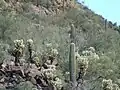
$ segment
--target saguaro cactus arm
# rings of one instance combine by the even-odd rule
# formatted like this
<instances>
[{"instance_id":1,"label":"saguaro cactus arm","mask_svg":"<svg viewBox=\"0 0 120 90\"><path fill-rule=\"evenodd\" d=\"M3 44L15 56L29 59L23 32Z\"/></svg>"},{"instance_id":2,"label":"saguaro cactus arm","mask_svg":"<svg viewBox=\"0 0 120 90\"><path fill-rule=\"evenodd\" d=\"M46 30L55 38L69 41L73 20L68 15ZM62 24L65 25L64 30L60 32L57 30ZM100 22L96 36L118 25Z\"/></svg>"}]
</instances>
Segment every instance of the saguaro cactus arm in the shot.
<instances>
[{"instance_id":1,"label":"saguaro cactus arm","mask_svg":"<svg viewBox=\"0 0 120 90\"><path fill-rule=\"evenodd\" d=\"M74 24L71 24L71 32L70 33L71 43L75 43L75 29Z\"/></svg>"}]
</instances>

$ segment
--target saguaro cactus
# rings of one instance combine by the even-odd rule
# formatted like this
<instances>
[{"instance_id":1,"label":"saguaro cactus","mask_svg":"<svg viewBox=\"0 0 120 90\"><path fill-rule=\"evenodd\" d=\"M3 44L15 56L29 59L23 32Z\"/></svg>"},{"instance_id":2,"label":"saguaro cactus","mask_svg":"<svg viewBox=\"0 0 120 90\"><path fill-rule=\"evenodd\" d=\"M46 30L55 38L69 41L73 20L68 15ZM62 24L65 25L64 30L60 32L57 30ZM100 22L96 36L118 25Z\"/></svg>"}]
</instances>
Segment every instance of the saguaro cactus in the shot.
<instances>
[{"instance_id":1,"label":"saguaro cactus","mask_svg":"<svg viewBox=\"0 0 120 90\"><path fill-rule=\"evenodd\" d=\"M69 63L70 73L70 81L71 81L73 86L71 87L75 88L76 82L76 65L75 52L75 45L76 44L72 43L71 42L70 47L69 59Z\"/></svg>"},{"instance_id":2,"label":"saguaro cactus","mask_svg":"<svg viewBox=\"0 0 120 90\"><path fill-rule=\"evenodd\" d=\"M105 31L107 28L107 19L105 19Z\"/></svg>"}]
</instances>

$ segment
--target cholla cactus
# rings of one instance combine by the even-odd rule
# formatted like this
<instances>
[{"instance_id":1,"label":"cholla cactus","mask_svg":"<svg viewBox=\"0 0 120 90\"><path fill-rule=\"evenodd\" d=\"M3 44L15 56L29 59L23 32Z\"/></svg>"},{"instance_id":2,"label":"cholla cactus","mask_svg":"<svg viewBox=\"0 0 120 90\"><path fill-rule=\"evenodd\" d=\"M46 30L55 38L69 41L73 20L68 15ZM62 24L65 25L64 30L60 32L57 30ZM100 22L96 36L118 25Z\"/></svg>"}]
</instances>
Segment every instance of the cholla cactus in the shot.
<instances>
[{"instance_id":1,"label":"cholla cactus","mask_svg":"<svg viewBox=\"0 0 120 90\"><path fill-rule=\"evenodd\" d=\"M47 50L46 48L45 54L46 58L45 63L49 65L53 64L51 65L57 65L58 60L57 62L58 58L57 60L58 54L59 54L57 49L52 47L52 44L50 43L48 44L46 44Z\"/></svg>"},{"instance_id":2,"label":"cholla cactus","mask_svg":"<svg viewBox=\"0 0 120 90\"><path fill-rule=\"evenodd\" d=\"M95 48L93 47L89 47L89 50L93 52L95 52Z\"/></svg>"},{"instance_id":3,"label":"cholla cactus","mask_svg":"<svg viewBox=\"0 0 120 90\"><path fill-rule=\"evenodd\" d=\"M86 50L87 51L83 51L82 54L84 56L88 56L92 53L90 51Z\"/></svg>"},{"instance_id":4,"label":"cholla cactus","mask_svg":"<svg viewBox=\"0 0 120 90\"><path fill-rule=\"evenodd\" d=\"M54 70L55 71L56 70L56 66L54 65L47 65L48 68Z\"/></svg>"},{"instance_id":5,"label":"cholla cactus","mask_svg":"<svg viewBox=\"0 0 120 90\"><path fill-rule=\"evenodd\" d=\"M27 42L28 49L29 53L29 58L31 62L32 59L32 50L33 40L32 39L28 39Z\"/></svg>"},{"instance_id":6,"label":"cholla cactus","mask_svg":"<svg viewBox=\"0 0 120 90\"><path fill-rule=\"evenodd\" d=\"M81 58L80 62L79 62L81 66L79 67L83 67L87 69L88 68L88 64L89 62L87 58Z\"/></svg>"},{"instance_id":7,"label":"cholla cactus","mask_svg":"<svg viewBox=\"0 0 120 90\"><path fill-rule=\"evenodd\" d=\"M50 43L46 44L47 49L48 48L51 48L52 47L52 43Z\"/></svg>"},{"instance_id":8,"label":"cholla cactus","mask_svg":"<svg viewBox=\"0 0 120 90\"><path fill-rule=\"evenodd\" d=\"M111 85L113 86L113 90L120 90L119 86L116 84Z\"/></svg>"},{"instance_id":9,"label":"cholla cactus","mask_svg":"<svg viewBox=\"0 0 120 90\"><path fill-rule=\"evenodd\" d=\"M32 39L28 39L27 42L29 46L33 45L33 40Z\"/></svg>"},{"instance_id":10,"label":"cholla cactus","mask_svg":"<svg viewBox=\"0 0 120 90\"><path fill-rule=\"evenodd\" d=\"M58 50L57 49L52 47L52 43L49 43L47 44L46 45L47 50L46 53L48 56L56 57L58 54ZM58 47L57 43L56 46L57 47Z\"/></svg>"},{"instance_id":11,"label":"cholla cactus","mask_svg":"<svg viewBox=\"0 0 120 90\"><path fill-rule=\"evenodd\" d=\"M95 50L94 47L89 47L88 50L83 51L82 54L82 55L87 56L89 56L93 54L94 52L95 54Z\"/></svg>"},{"instance_id":12,"label":"cholla cactus","mask_svg":"<svg viewBox=\"0 0 120 90\"><path fill-rule=\"evenodd\" d=\"M48 72L52 72L52 73L56 70L50 69L44 69L40 71L44 73Z\"/></svg>"},{"instance_id":13,"label":"cholla cactus","mask_svg":"<svg viewBox=\"0 0 120 90\"><path fill-rule=\"evenodd\" d=\"M51 52L52 55L54 56L58 55L58 50L56 49L52 49Z\"/></svg>"},{"instance_id":14,"label":"cholla cactus","mask_svg":"<svg viewBox=\"0 0 120 90\"><path fill-rule=\"evenodd\" d=\"M45 78L49 79L53 79L55 77L56 67L55 65L47 65L47 67L48 69L41 68L41 72L44 74Z\"/></svg>"},{"instance_id":15,"label":"cholla cactus","mask_svg":"<svg viewBox=\"0 0 120 90\"><path fill-rule=\"evenodd\" d=\"M23 57L23 51L25 46L24 46L22 38L21 40L14 40L14 43L15 47L13 51L13 54L12 54L15 58L15 63L16 65L19 61L19 59L22 55Z\"/></svg>"},{"instance_id":16,"label":"cholla cactus","mask_svg":"<svg viewBox=\"0 0 120 90\"><path fill-rule=\"evenodd\" d=\"M98 55L95 53L91 56L96 60L99 60L100 59Z\"/></svg>"},{"instance_id":17,"label":"cholla cactus","mask_svg":"<svg viewBox=\"0 0 120 90\"><path fill-rule=\"evenodd\" d=\"M88 62L89 64L88 58L83 57L79 57L78 60L78 66L80 69L81 74L82 72L82 76L84 76L86 73L86 71L88 67Z\"/></svg>"},{"instance_id":18,"label":"cholla cactus","mask_svg":"<svg viewBox=\"0 0 120 90\"><path fill-rule=\"evenodd\" d=\"M83 75L84 77L88 68L88 64L91 63L89 64L93 63L93 59L95 61L99 59L99 57L95 52L95 51L94 47L91 47L89 48L81 53L83 54L81 55L79 55L77 51L76 54L77 59L76 57L76 59L78 63L78 67L80 71L79 72L79 76L77 80L82 79L83 79Z\"/></svg>"},{"instance_id":19,"label":"cholla cactus","mask_svg":"<svg viewBox=\"0 0 120 90\"><path fill-rule=\"evenodd\" d=\"M52 69L45 69L44 71L43 69L44 75L46 78L47 79L49 79L50 80L54 78L54 74Z\"/></svg>"},{"instance_id":20,"label":"cholla cactus","mask_svg":"<svg viewBox=\"0 0 120 90\"><path fill-rule=\"evenodd\" d=\"M23 44L23 40L22 39L20 40L14 40L15 49L16 48L24 48L26 46Z\"/></svg>"},{"instance_id":21,"label":"cholla cactus","mask_svg":"<svg viewBox=\"0 0 120 90\"><path fill-rule=\"evenodd\" d=\"M112 81L111 79L105 80L107 79L103 79L102 84L102 86L103 90L113 90L112 84L113 86Z\"/></svg>"},{"instance_id":22,"label":"cholla cactus","mask_svg":"<svg viewBox=\"0 0 120 90\"><path fill-rule=\"evenodd\" d=\"M95 51L94 47L89 47L91 48L87 48L89 49L82 52L83 57L84 56L87 56L89 60L90 59L99 60L99 56L95 53Z\"/></svg>"},{"instance_id":23,"label":"cholla cactus","mask_svg":"<svg viewBox=\"0 0 120 90\"><path fill-rule=\"evenodd\" d=\"M51 83L58 89L56 90L61 90L61 89L63 85L63 84L62 80L57 77L56 76L54 80L51 80Z\"/></svg>"},{"instance_id":24,"label":"cholla cactus","mask_svg":"<svg viewBox=\"0 0 120 90\"><path fill-rule=\"evenodd\" d=\"M33 60L36 65L37 66L41 66L42 62L38 57L34 57Z\"/></svg>"}]
</instances>

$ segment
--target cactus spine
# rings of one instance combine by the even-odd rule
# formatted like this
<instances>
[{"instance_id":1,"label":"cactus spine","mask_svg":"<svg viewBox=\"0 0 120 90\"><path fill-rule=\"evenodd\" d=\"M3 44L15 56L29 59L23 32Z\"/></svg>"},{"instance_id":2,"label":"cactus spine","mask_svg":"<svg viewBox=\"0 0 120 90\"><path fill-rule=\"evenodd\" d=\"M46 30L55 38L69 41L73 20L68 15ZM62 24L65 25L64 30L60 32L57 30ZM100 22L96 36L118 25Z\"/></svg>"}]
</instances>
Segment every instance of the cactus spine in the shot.
<instances>
[{"instance_id":1,"label":"cactus spine","mask_svg":"<svg viewBox=\"0 0 120 90\"><path fill-rule=\"evenodd\" d=\"M71 81L73 86L71 87L75 88L76 83L75 85L76 81L76 66L75 53L75 45L76 44L72 43L71 42L70 47L69 59L69 63L70 75L70 81Z\"/></svg>"}]
</instances>

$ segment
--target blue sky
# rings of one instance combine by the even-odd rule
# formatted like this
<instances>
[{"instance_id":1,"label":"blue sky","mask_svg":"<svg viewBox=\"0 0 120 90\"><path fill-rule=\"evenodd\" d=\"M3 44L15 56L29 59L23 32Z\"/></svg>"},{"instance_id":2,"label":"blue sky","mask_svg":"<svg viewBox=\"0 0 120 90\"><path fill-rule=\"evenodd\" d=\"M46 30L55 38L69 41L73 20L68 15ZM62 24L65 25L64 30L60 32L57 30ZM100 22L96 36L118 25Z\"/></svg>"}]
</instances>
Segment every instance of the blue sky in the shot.
<instances>
[{"instance_id":1,"label":"blue sky","mask_svg":"<svg viewBox=\"0 0 120 90\"><path fill-rule=\"evenodd\" d=\"M84 1L86 6L98 14L102 15L102 16L110 21L115 22L119 23L117 24L120 25L120 0L77 0L80 1Z\"/></svg>"}]
</instances>

